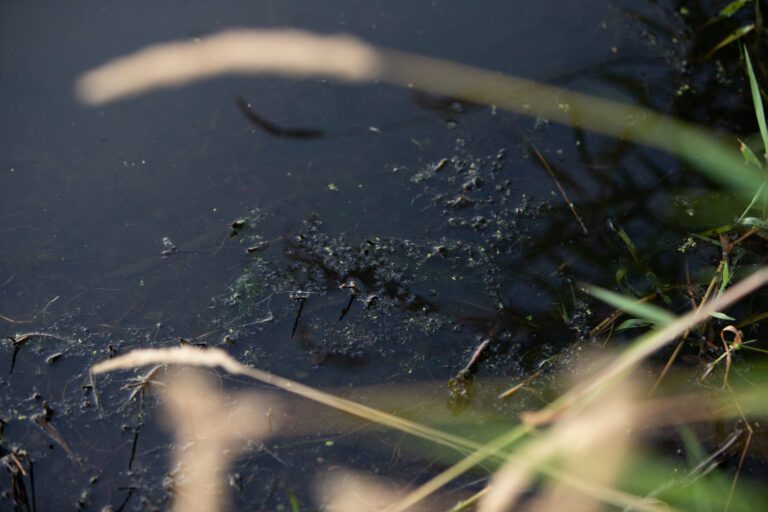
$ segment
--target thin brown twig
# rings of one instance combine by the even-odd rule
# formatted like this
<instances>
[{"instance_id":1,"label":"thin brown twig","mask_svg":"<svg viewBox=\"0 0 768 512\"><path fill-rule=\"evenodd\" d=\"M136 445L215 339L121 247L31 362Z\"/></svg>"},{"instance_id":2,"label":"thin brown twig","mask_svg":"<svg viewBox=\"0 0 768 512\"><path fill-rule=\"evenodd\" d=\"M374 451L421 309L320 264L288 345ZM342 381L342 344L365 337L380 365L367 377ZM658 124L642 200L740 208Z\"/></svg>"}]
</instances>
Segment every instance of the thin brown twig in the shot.
<instances>
[{"instance_id":1,"label":"thin brown twig","mask_svg":"<svg viewBox=\"0 0 768 512\"><path fill-rule=\"evenodd\" d=\"M728 242L726 235L721 234L720 238L722 250L722 256L717 268L700 302L697 307L692 291L692 285L690 281L690 276L687 257L686 260L686 276L690 299L697 313L707 302L714 289L716 284L722 273L730 255L731 250L737 244ZM648 395L652 396L656 391L666 376L669 370L676 360L692 328L689 328L684 332L662 371L654 383ZM741 237L737 241L744 239L746 237Z\"/></svg>"},{"instance_id":2,"label":"thin brown twig","mask_svg":"<svg viewBox=\"0 0 768 512\"><path fill-rule=\"evenodd\" d=\"M740 473L750 445L754 432L743 411L735 399L734 401L734 405L738 410L742 420L745 425L747 433L747 437L744 443L744 447L741 452L738 465L731 484L724 512L728 512L730 507Z\"/></svg>"},{"instance_id":3,"label":"thin brown twig","mask_svg":"<svg viewBox=\"0 0 768 512\"><path fill-rule=\"evenodd\" d=\"M7 322L15 324L29 324L33 322L33 320L17 320L9 317L5 315L0 314L0 319L1 319Z\"/></svg>"},{"instance_id":4,"label":"thin brown twig","mask_svg":"<svg viewBox=\"0 0 768 512\"><path fill-rule=\"evenodd\" d=\"M677 344L671 355L668 359L664 367L659 375L656 379L648 395L649 397L654 395L661 383L664 379L674 363L683 347L688 333L686 332L682 338ZM686 254L684 258L685 267L686 286L692 309L699 309L695 297L694 289L691 278L688 255Z\"/></svg>"},{"instance_id":5,"label":"thin brown twig","mask_svg":"<svg viewBox=\"0 0 768 512\"><path fill-rule=\"evenodd\" d=\"M654 395L661 383L664 379L670 369L677 358L684 345L686 337L683 337L677 344L671 355L668 359L664 367L659 375L655 381L651 389L648 394L649 397Z\"/></svg>"},{"instance_id":6,"label":"thin brown twig","mask_svg":"<svg viewBox=\"0 0 768 512\"><path fill-rule=\"evenodd\" d=\"M509 398L538 378L541 375L541 371L536 371L531 375L511 388L504 392L499 395L498 398L503 400Z\"/></svg>"},{"instance_id":7,"label":"thin brown twig","mask_svg":"<svg viewBox=\"0 0 768 512\"><path fill-rule=\"evenodd\" d=\"M691 309L696 309L698 306L695 296L695 292L691 277L690 270L689 259L687 254L685 254L684 259L684 265L686 281L686 287L691 304Z\"/></svg>"},{"instance_id":8,"label":"thin brown twig","mask_svg":"<svg viewBox=\"0 0 768 512\"><path fill-rule=\"evenodd\" d=\"M533 142L529 142L529 144L542 166L552 178L562 197L570 209L585 235L589 234L588 230L576 209L574 203L569 198L565 190L554 172L552 168Z\"/></svg>"},{"instance_id":9,"label":"thin brown twig","mask_svg":"<svg viewBox=\"0 0 768 512\"><path fill-rule=\"evenodd\" d=\"M755 227L754 227L745 233L731 244L729 245L735 246L739 245L741 243L745 240L756 234L760 231L761 228Z\"/></svg>"}]
</instances>

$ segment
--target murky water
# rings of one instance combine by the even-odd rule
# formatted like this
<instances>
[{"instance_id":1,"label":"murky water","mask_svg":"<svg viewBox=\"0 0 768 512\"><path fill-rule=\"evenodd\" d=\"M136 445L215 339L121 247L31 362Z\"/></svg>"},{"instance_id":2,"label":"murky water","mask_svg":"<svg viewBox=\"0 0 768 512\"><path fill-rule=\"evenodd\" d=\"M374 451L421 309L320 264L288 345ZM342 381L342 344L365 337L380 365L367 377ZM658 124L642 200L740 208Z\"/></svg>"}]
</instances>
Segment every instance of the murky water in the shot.
<instances>
[{"instance_id":1,"label":"murky water","mask_svg":"<svg viewBox=\"0 0 768 512\"><path fill-rule=\"evenodd\" d=\"M321 32L349 32L376 44L459 61L674 112L688 43L677 38L685 28L673 7L581 1L500 1L480 7L466 2L120 2L6 2L0 9L0 234L0 335L46 332L59 338L34 338L19 351L12 375L10 344L1 350L3 446L22 446L34 457L38 510L74 508L78 502L118 509L130 493L125 510L144 510L168 504L161 482L167 466L167 440L152 408L126 402L125 375L106 380L98 408L87 375L89 364L135 347L176 345L180 339L224 347L243 361L316 386L346 387L448 380L486 336L497 340L484 376L519 376L589 330L589 307L571 295L575 279L611 284L618 269L635 265L607 221L618 222L650 258L643 263L671 276L682 272L673 251L679 233L676 194L698 180L681 174L674 158L546 122L381 85L356 87L312 80L293 81L264 78L231 78L155 93L103 108L86 108L76 103L71 89L78 74L113 57L153 42L201 36L227 27L298 27ZM238 508L273 510L294 491L309 510L305 488L314 471L337 462L372 467L400 463L407 478L423 479L429 470L391 455L401 439L383 434L374 442L349 436L332 448L324 441L278 440L271 450L250 456L240 469L249 484L235 484ZM242 97L257 114L280 126L320 129L324 136L312 139L276 138L250 123L234 98ZM45 401L55 412L52 422L75 455L69 456L31 420ZM574 202L583 227L565 203L546 164ZM135 432L141 427L135 458L128 469ZM438 403L449 401L447 387L436 392ZM685 112L697 121L707 113Z\"/></svg>"}]
</instances>

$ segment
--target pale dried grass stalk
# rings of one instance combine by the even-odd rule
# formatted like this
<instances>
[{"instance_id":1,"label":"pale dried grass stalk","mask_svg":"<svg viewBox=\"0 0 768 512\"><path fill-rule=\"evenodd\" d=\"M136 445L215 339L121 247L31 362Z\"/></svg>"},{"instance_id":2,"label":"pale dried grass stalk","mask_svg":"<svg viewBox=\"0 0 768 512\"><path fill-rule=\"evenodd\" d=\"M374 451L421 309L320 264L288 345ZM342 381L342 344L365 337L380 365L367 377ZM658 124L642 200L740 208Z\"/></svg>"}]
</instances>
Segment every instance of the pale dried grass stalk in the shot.
<instances>
[{"instance_id":1,"label":"pale dried grass stalk","mask_svg":"<svg viewBox=\"0 0 768 512\"><path fill-rule=\"evenodd\" d=\"M292 76L326 76L352 81L372 80L380 73L376 52L368 45L353 37L340 35L320 36L297 30L229 30L201 39L150 46L132 55L114 60L106 65L87 73L78 81L76 89L79 98L86 103L96 105L156 88L181 85L189 82L232 73L242 74L275 73Z\"/></svg>"},{"instance_id":2,"label":"pale dried grass stalk","mask_svg":"<svg viewBox=\"0 0 768 512\"><path fill-rule=\"evenodd\" d=\"M324 510L331 512L379 512L385 510L387 506L401 497L403 490L390 483L385 483L380 479L359 473L345 470L337 470L323 475L316 483L314 491L316 503L321 504ZM444 510L445 508L435 508L424 505L418 505L408 510L411 512L428 512L432 510Z\"/></svg>"},{"instance_id":3,"label":"pale dried grass stalk","mask_svg":"<svg viewBox=\"0 0 768 512\"><path fill-rule=\"evenodd\" d=\"M203 349L187 345L177 347L157 349L139 349L96 364L92 368L94 375L121 369L127 369L156 364L173 364L212 367L219 367L234 375L243 375L277 387L289 392L353 415L368 421L372 421L457 450L463 454L467 451L477 449L479 445L466 439L389 414L273 374L266 371L241 364L221 349L213 348Z\"/></svg>"},{"instance_id":4,"label":"pale dried grass stalk","mask_svg":"<svg viewBox=\"0 0 768 512\"><path fill-rule=\"evenodd\" d=\"M177 347L150 349L142 349L134 350L126 354L103 361L93 365L92 370L93 374L100 374L122 369L132 369L150 365L165 364L173 364L208 367L220 367L232 374L242 374L242 365L222 350L214 348L208 349L202 349L188 345L182 345Z\"/></svg>"},{"instance_id":5,"label":"pale dried grass stalk","mask_svg":"<svg viewBox=\"0 0 768 512\"><path fill-rule=\"evenodd\" d=\"M323 36L295 30L242 30L228 30L201 39L157 45L112 61L83 75L75 86L80 100L90 104L100 104L160 87L167 87L230 73L269 73L297 77L332 77L349 81L383 80L396 85L497 107L526 115L541 116L565 124L652 146L686 158L714 179L740 189L751 197L764 178L757 170L744 165L740 157L716 135L684 122L664 116L649 109L608 100L500 73L423 56L376 48L350 36Z\"/></svg>"},{"instance_id":6,"label":"pale dried grass stalk","mask_svg":"<svg viewBox=\"0 0 768 512\"><path fill-rule=\"evenodd\" d=\"M533 429L529 426L523 425L516 427L512 436L503 436L485 445L443 432L333 395L240 363L220 349L212 348L206 349L185 345L177 347L160 349L140 349L96 364L91 368L94 374L158 364L174 364L213 367L220 367L233 375L244 375L277 387L289 392L353 415L368 421L372 421L457 450L478 450L470 456L461 461L454 470L441 475L427 485L413 490L401 500L390 504L387 510L412 510L418 502L455 477L487 458L499 459L503 449L511 442L523 437ZM605 502L623 506L631 506L639 510L649 511L660 510L654 504L623 492L588 482L580 478L549 467L543 467L539 470L548 476L561 480L571 487ZM648 408L640 408L644 412L648 412ZM513 460L518 460L517 455L513 455ZM754 407L762 405L762 401Z\"/></svg>"},{"instance_id":7,"label":"pale dried grass stalk","mask_svg":"<svg viewBox=\"0 0 768 512\"><path fill-rule=\"evenodd\" d=\"M595 486L608 488L614 484L623 463L629 453L630 438L626 432L636 423L634 393L629 386L625 385L610 397L570 417L564 418L544 434L529 441L494 475L489 492L483 497L478 508L478 512L503 512L514 507L539 473L542 466L557 463L563 474L577 475ZM577 491L561 479L550 486L550 490L541 494L529 506L531 510L551 511L562 510L566 500L568 510L587 512L600 509L601 504L592 497Z\"/></svg>"},{"instance_id":8,"label":"pale dried grass stalk","mask_svg":"<svg viewBox=\"0 0 768 512\"><path fill-rule=\"evenodd\" d=\"M274 415L276 404L264 395L251 392L238 394L230 399L219 392L208 377L199 371L177 371L172 374L161 392L166 417L175 439L173 454L173 510L179 512L216 512L228 508L224 483L226 473L232 461L250 443L259 443L271 434L273 428L278 427Z\"/></svg>"}]
</instances>

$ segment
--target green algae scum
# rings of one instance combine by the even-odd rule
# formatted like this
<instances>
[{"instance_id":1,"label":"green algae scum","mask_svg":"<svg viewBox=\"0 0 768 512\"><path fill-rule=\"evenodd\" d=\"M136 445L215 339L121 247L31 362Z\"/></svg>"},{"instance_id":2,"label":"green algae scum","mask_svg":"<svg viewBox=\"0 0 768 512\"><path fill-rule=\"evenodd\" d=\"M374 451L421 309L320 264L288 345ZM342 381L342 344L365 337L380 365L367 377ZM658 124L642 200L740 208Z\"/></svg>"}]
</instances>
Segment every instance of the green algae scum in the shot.
<instances>
[{"instance_id":1,"label":"green algae scum","mask_svg":"<svg viewBox=\"0 0 768 512\"><path fill-rule=\"evenodd\" d=\"M138 6L112 0L100 3L11 3L0 6L0 208L3 249L0 259L0 476L0 510L350 511L761 510L768 504L766 287L768 131L763 104L768 84L763 5L760 1L705 2L492 1L481 6L449 2L172 1Z\"/></svg>"}]
</instances>

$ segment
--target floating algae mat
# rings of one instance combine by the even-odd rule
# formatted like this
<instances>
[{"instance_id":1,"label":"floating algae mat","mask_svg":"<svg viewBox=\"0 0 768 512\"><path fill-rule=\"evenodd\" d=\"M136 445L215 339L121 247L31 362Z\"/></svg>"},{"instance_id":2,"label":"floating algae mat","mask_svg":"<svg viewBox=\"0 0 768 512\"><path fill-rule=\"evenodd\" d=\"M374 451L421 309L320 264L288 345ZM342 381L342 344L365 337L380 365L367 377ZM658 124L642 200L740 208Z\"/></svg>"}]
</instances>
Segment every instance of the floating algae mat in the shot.
<instances>
[{"instance_id":1,"label":"floating algae mat","mask_svg":"<svg viewBox=\"0 0 768 512\"><path fill-rule=\"evenodd\" d=\"M233 235L248 254L247 268L220 302L231 329L226 341L235 344L237 339L259 332L264 323L294 323L289 336L319 364L336 362L353 366L369 365L377 372L395 362L410 371L423 370L425 364L450 367L475 338L492 333L510 350L512 338L517 351L523 330L537 327L529 309L527 319L508 288L534 285L514 272L524 256L523 247L531 242L531 224L550 209L549 202L535 203L524 194L513 192L503 164L506 149L482 158L469 157L464 148L456 156L422 164L413 170L394 166L393 173L406 174L417 191L415 205L434 214L429 235L411 239L377 234L329 234L320 215L307 217L298 231L268 241L259 232L270 219L260 211L252 211Z\"/></svg>"}]
</instances>

